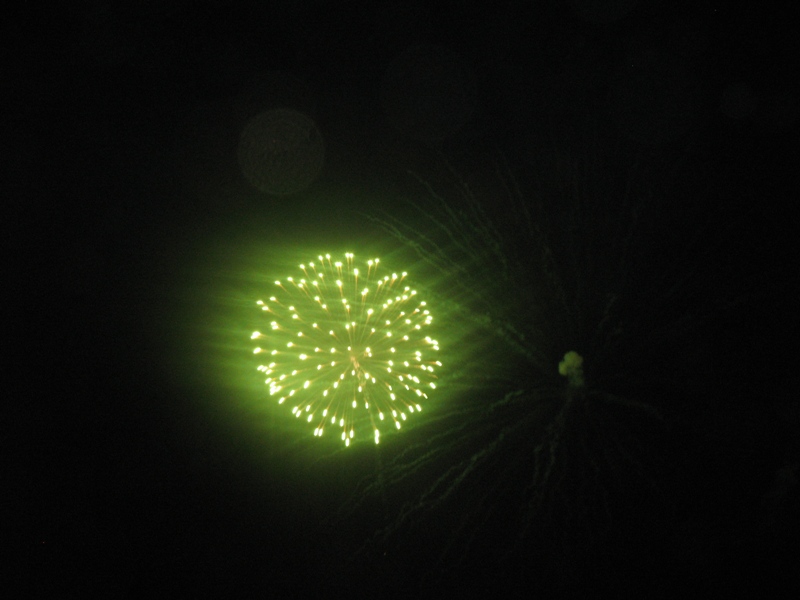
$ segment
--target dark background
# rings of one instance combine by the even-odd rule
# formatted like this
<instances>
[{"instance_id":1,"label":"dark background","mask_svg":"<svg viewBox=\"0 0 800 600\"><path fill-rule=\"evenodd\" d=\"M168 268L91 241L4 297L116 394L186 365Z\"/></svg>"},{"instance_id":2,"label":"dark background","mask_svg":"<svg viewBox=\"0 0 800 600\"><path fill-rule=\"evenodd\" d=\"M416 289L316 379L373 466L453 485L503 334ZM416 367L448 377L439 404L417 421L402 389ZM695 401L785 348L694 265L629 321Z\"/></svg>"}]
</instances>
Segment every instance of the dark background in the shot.
<instances>
[{"instance_id":1,"label":"dark background","mask_svg":"<svg viewBox=\"0 0 800 600\"><path fill-rule=\"evenodd\" d=\"M511 569L479 562L432 567L426 561L432 548L403 543L400 557L384 549L357 554L383 510L378 499L365 505L363 518L338 518L338 510L358 481L381 467L370 449L344 457L284 424L278 411L254 410L264 391L229 365L241 348L219 348L246 324L244 301L268 280L283 251L354 243L384 251L392 245L375 227L349 210L403 209L397 199L415 189L407 169L445 178L444 155L466 174L500 155L520 174L547 171L555 153L608 148L620 165L647 164L654 188L669 183L676 207L661 257L665 264L697 230L714 245L696 260L725 313L706 317L701 357L708 363L695 404L676 402L681 516L652 526L664 537L633 552L609 551L589 577L565 560L557 572L541 570L530 556L529 576L570 591L641 591L653 596L759 587L774 598L779 583L796 582L798 442L794 203L797 193L797 60L789 51L796 21L779 4L735 2L609 2L498 2L486 4L377 1L373 3L79 2L51 10L26 2L14 6L2 26L7 48L3 67L6 254L11 268L5 325L9 383L3 405L3 545L9 549L2 586L24 585L20 598L40 595L297 597L313 593L414 596L477 589L523 592ZM238 138L250 117L272 108L292 108L313 119L325 146L325 164L307 187L282 195L263 194L248 183L237 163Z\"/></svg>"}]
</instances>

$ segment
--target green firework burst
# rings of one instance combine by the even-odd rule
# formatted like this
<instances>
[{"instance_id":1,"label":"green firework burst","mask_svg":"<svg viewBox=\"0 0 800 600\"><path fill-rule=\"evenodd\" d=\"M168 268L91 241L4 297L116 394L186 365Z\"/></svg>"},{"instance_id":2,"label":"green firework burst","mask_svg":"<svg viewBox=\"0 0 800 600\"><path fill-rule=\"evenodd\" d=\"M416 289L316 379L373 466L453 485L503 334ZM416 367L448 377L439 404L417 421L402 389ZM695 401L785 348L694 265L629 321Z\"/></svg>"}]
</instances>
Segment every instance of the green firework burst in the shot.
<instances>
[{"instance_id":1,"label":"green firework burst","mask_svg":"<svg viewBox=\"0 0 800 600\"><path fill-rule=\"evenodd\" d=\"M262 344L253 353L266 355L269 361L257 367L265 375L270 395L278 397L278 404L291 404L291 412L314 426L314 436L321 436L330 428L338 430L345 446L362 437L361 428L369 422L375 443L379 443L382 426L399 429L409 416L422 410L422 403L436 386L436 370L442 363L435 358L439 344L426 333L434 319L425 302L420 300L416 291L406 284L407 272L381 275L380 259L369 259L360 270L352 253L345 253L343 261L334 260L329 253L299 267L303 275L275 281L277 292L266 301L256 302L269 315L269 333L254 332L251 337Z\"/></svg>"}]
</instances>

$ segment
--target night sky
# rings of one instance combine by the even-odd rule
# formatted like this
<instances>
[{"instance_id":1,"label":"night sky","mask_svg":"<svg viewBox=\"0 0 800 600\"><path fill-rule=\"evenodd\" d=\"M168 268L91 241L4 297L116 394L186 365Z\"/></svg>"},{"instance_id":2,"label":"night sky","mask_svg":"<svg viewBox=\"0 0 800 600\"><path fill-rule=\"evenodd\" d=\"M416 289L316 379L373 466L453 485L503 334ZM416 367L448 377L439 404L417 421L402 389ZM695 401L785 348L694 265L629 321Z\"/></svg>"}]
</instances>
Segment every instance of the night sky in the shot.
<instances>
[{"instance_id":1,"label":"night sky","mask_svg":"<svg viewBox=\"0 0 800 600\"><path fill-rule=\"evenodd\" d=\"M780 3L643 1L351 2L85 2L54 9L18 2L3 22L5 115L2 138L10 296L5 323L7 385L3 413L3 545L7 548L2 586L18 597L311 597L420 597L479 591L504 597L525 594L669 597L754 591L776 598L798 582L800 415L797 374L796 219L791 211L798 194L798 59L789 52L797 25ZM553 414L544 409L527 442L495 447L478 434L390 483L406 447L423 452L441 430L421 423L382 442L343 450L330 439L317 440L271 399L256 369L248 333L259 324L255 301L299 263L325 251L378 255L436 286L438 274L369 216L397 220L415 232L431 231L436 192L453 211L463 210L465 184L482 207L473 223L496 225L510 258L527 265L547 246L563 268L568 298L581 298L568 328L552 303L536 304L537 276L512 287L472 288L527 331L555 370L568 349L584 353L588 380L652 404L663 418L657 428L645 419L589 409L563 424L565 447L595 449L564 454L551 481L550 507L524 526L528 458ZM429 420L469 407L472 428L503 426L499 410L474 410L515 390L545 384L498 351L468 355L474 326L450 317L441 359L454 367ZM588 308L602 306L614 291L625 341L594 362L588 335L602 319ZM542 218L543 247L531 247L503 203L510 174ZM426 493L451 466L480 454L483 443L496 454L430 507ZM512 375L486 389L460 379L459 360L492 374L502 364ZM624 266L617 252L623 238L633 242ZM593 456L611 466L594 480ZM637 214L630 238L621 224Z\"/></svg>"}]
</instances>

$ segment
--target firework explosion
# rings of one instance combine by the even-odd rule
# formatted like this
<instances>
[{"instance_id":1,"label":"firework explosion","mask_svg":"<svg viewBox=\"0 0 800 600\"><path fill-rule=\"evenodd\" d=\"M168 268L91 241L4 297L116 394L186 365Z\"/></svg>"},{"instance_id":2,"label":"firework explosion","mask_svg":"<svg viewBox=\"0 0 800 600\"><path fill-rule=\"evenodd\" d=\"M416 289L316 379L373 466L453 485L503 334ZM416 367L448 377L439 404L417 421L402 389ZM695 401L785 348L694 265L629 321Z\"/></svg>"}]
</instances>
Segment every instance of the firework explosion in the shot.
<instances>
[{"instance_id":1,"label":"firework explosion","mask_svg":"<svg viewBox=\"0 0 800 600\"><path fill-rule=\"evenodd\" d=\"M669 468L663 460L667 426L664 399L678 393L687 369L681 361L688 333L702 316L686 310L689 286L678 263L653 275L649 242L661 212L644 213L647 184L633 180L626 195L614 194L616 182L602 177L603 165L588 159L579 180L572 169L563 169L564 186L541 187L525 198L507 166L496 165L492 201L481 200L476 189L453 172L453 181L435 184L412 173L427 193L428 203L412 203L419 216L415 221L382 214L373 219L440 277L427 295L442 313L447 336L456 328L473 333L474 349L446 338L447 345L460 350L447 379L448 390L460 389L458 402L449 402L423 421L420 434L390 456L382 457L376 474L364 477L339 515L350 524L373 502L382 503L387 516L371 526L363 547L354 554L354 566L367 556L417 547L428 538L426 563L439 565L496 564L503 569L512 568L506 558L517 557L524 573L527 558L543 546L554 560L580 554L591 565L593 548L608 543L612 523L630 523L632 513L660 504L663 493L660 479ZM558 198L560 205L544 205L546 197ZM575 191L575 179L588 187ZM506 551L497 553L498 537ZM495 548L485 556L481 548Z\"/></svg>"},{"instance_id":2,"label":"firework explosion","mask_svg":"<svg viewBox=\"0 0 800 600\"><path fill-rule=\"evenodd\" d=\"M416 290L405 284L407 272L380 275L380 259L367 260L363 271L357 267L353 253L346 253L344 261L333 260L329 254L299 266L303 276L274 281L278 294L257 303L270 319L269 333L254 332L251 337L265 345L255 349L253 353L267 355L269 362L257 367L265 375L271 396L277 396L279 404L290 403L292 414L314 425L314 436L322 436L328 427L339 430L345 446L362 437L361 426L369 422L375 444L379 443L382 427L399 429L409 416L422 410L422 403L436 386L436 368L442 364L434 358L439 343L425 333L434 319L425 302L418 299Z\"/></svg>"}]
</instances>

